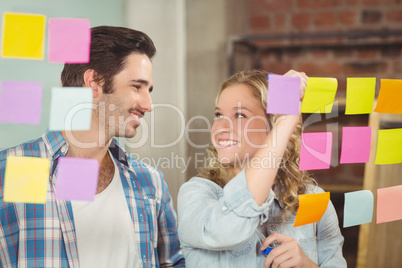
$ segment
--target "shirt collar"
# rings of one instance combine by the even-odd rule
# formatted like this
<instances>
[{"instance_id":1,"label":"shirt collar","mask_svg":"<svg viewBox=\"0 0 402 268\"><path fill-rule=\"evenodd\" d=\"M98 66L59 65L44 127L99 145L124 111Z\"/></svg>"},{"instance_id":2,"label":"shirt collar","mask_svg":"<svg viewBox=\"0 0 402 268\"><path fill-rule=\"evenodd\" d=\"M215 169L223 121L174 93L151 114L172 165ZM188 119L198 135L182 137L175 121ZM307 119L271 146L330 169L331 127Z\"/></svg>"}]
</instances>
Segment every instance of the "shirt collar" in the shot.
<instances>
[{"instance_id":1,"label":"shirt collar","mask_svg":"<svg viewBox=\"0 0 402 268\"><path fill-rule=\"evenodd\" d=\"M54 158L61 153L61 154L66 155L66 154L68 150L68 145L62 134L58 131L51 131L47 130L42 136L42 138L44 141L44 143L52 157Z\"/></svg>"},{"instance_id":2,"label":"shirt collar","mask_svg":"<svg viewBox=\"0 0 402 268\"><path fill-rule=\"evenodd\" d=\"M284 209L285 207L285 203L284 205L283 201L278 198L279 192L280 191L278 186L276 184L273 189L273 196L274 200L278 203L281 208Z\"/></svg>"},{"instance_id":3,"label":"shirt collar","mask_svg":"<svg viewBox=\"0 0 402 268\"><path fill-rule=\"evenodd\" d=\"M56 158L61 155L66 156L69 147L67 142L63 136L60 131L50 131L48 130L42 135L45 145L53 158ZM124 150L114 137L111 143L109 149L113 157L118 161L127 166L128 166L128 156L126 150Z\"/></svg>"},{"instance_id":4,"label":"shirt collar","mask_svg":"<svg viewBox=\"0 0 402 268\"><path fill-rule=\"evenodd\" d=\"M109 148L109 150L114 158L118 161L127 166L128 166L128 156L126 150L122 148L115 138L113 138Z\"/></svg>"}]
</instances>

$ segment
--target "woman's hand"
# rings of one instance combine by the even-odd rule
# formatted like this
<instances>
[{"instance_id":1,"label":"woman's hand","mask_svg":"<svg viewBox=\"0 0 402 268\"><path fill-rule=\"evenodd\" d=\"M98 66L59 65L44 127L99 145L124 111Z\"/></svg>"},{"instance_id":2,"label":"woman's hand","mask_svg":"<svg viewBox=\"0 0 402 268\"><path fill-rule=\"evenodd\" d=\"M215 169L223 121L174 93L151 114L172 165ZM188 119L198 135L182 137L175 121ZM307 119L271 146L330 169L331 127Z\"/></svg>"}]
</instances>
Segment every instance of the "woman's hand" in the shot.
<instances>
[{"instance_id":1,"label":"woman's hand","mask_svg":"<svg viewBox=\"0 0 402 268\"><path fill-rule=\"evenodd\" d=\"M300 100L301 102L304 96L304 93L307 86L307 84L308 76L303 72L298 72L294 70L290 69L292 70L290 70L283 75L285 76L296 77L300 77L301 82L300 89Z\"/></svg>"},{"instance_id":2,"label":"woman's hand","mask_svg":"<svg viewBox=\"0 0 402 268\"><path fill-rule=\"evenodd\" d=\"M277 115L276 125L282 124L286 124L287 127L293 128L297 126L297 125L300 121L301 115L299 114L297 115ZM299 72L294 70L290 70L284 74L284 76L297 77L299 77L301 82L300 87L300 101L302 101L304 96L305 90L306 90L308 77L304 72Z\"/></svg>"},{"instance_id":3,"label":"woman's hand","mask_svg":"<svg viewBox=\"0 0 402 268\"><path fill-rule=\"evenodd\" d=\"M296 240L292 237L277 233L273 233L266 238L262 243L261 250L263 250L276 240L281 245L271 250L271 251L264 261L264 268L268 268L270 267L275 268L279 267L282 268L293 267L297 268L306 267L318 267L312 260L307 257Z\"/></svg>"}]
</instances>

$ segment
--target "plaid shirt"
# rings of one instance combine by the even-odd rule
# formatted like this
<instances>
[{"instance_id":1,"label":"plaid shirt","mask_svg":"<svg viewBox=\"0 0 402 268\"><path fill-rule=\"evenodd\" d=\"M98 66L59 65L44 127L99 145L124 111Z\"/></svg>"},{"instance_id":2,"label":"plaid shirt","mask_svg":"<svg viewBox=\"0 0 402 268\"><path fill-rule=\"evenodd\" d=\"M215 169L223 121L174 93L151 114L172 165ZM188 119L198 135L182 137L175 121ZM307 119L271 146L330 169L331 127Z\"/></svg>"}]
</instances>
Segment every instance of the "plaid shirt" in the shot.
<instances>
[{"instance_id":1,"label":"plaid shirt","mask_svg":"<svg viewBox=\"0 0 402 268\"><path fill-rule=\"evenodd\" d=\"M55 177L57 173L57 158L66 155L68 151L68 144L60 132L48 131L40 138L0 152L0 263L2 267L79 267L79 262L73 212L71 202L55 199L54 195ZM137 245L144 267L174 266L179 267L184 267L184 262L178 239L176 225L176 215L174 211L168 189L159 171L129 156L114 138L109 149L118 164L121 179L136 236ZM47 192L47 200L45 204L12 203L4 202L3 194L6 159L7 155L47 158L51 161L51 167Z\"/></svg>"}]
</instances>

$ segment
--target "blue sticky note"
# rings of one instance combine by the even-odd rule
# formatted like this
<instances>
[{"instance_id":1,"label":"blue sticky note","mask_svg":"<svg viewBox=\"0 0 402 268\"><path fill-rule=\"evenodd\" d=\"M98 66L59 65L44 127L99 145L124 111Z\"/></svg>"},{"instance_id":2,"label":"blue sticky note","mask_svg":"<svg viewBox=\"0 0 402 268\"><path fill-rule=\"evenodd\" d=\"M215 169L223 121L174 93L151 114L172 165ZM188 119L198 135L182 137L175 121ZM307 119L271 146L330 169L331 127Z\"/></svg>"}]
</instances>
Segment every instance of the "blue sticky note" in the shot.
<instances>
[{"instance_id":1,"label":"blue sticky note","mask_svg":"<svg viewBox=\"0 0 402 268\"><path fill-rule=\"evenodd\" d=\"M65 87L67 88L52 88L52 92L50 110L50 117L49 130L89 130L91 121L93 96L91 88Z\"/></svg>"},{"instance_id":2,"label":"blue sticky note","mask_svg":"<svg viewBox=\"0 0 402 268\"><path fill-rule=\"evenodd\" d=\"M300 113L300 77L291 77L279 75L271 74L268 77L268 84L267 107L267 114L294 114L296 115Z\"/></svg>"},{"instance_id":3,"label":"blue sticky note","mask_svg":"<svg viewBox=\"0 0 402 268\"><path fill-rule=\"evenodd\" d=\"M271 251L273 248L272 247L268 247L260 252L264 255L268 255Z\"/></svg>"},{"instance_id":4,"label":"blue sticky note","mask_svg":"<svg viewBox=\"0 0 402 268\"><path fill-rule=\"evenodd\" d=\"M372 220L373 212L374 198L372 192L368 190L357 191L353 192L345 193L344 214L344 219L343 228L362 224L366 223L370 223Z\"/></svg>"}]
</instances>

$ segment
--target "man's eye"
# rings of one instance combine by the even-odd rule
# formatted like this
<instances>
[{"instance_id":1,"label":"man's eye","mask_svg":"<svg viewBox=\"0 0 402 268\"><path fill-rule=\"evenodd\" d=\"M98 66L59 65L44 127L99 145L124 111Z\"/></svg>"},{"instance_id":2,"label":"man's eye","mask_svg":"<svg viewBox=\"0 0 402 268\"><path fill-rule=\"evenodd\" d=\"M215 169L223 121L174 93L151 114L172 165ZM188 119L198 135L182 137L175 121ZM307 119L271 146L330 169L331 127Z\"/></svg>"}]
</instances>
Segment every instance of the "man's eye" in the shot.
<instances>
[{"instance_id":1,"label":"man's eye","mask_svg":"<svg viewBox=\"0 0 402 268\"><path fill-rule=\"evenodd\" d=\"M139 85L133 85L133 87L137 89L137 90L141 88L141 86Z\"/></svg>"}]
</instances>

